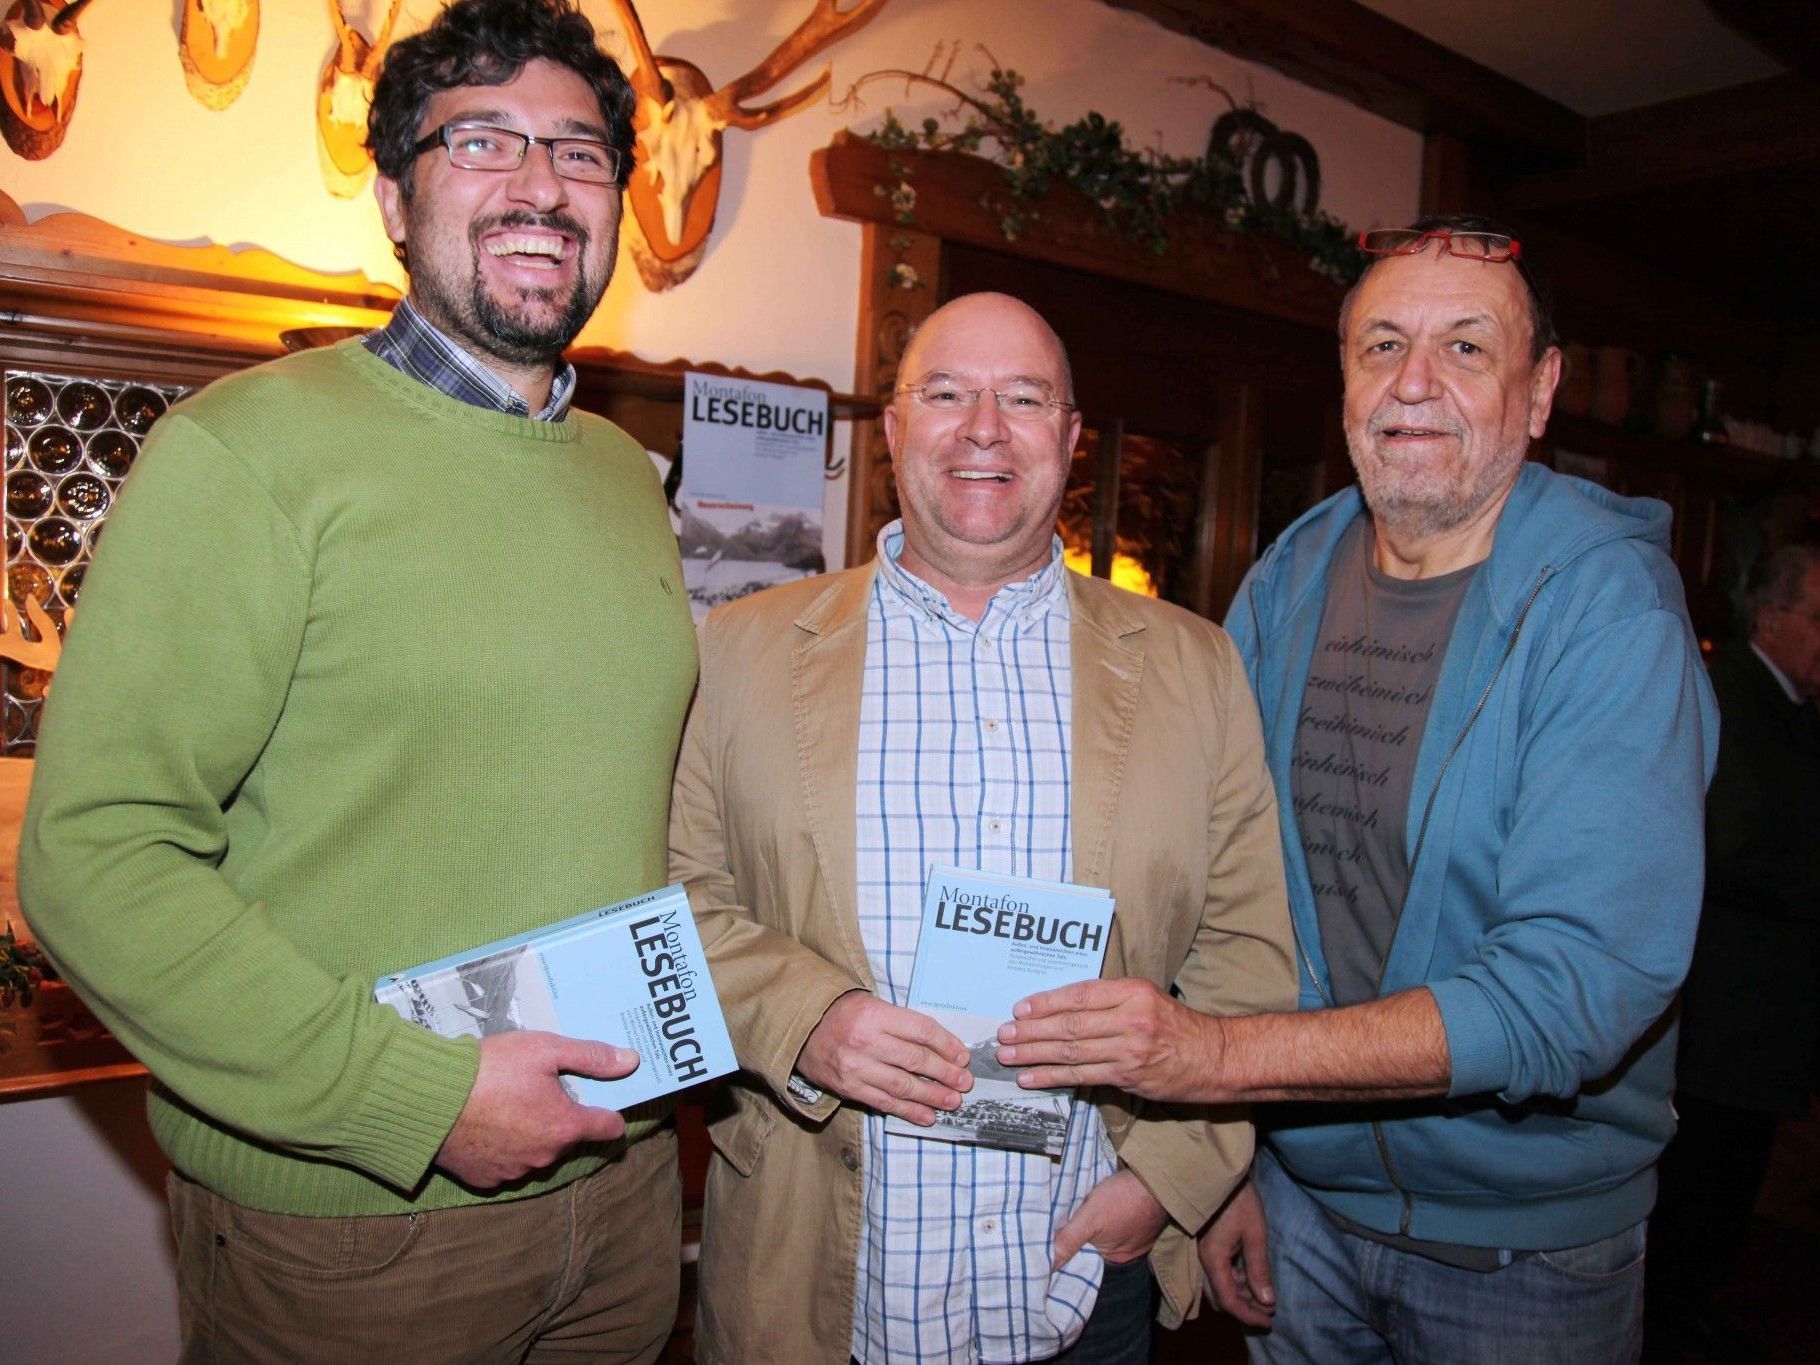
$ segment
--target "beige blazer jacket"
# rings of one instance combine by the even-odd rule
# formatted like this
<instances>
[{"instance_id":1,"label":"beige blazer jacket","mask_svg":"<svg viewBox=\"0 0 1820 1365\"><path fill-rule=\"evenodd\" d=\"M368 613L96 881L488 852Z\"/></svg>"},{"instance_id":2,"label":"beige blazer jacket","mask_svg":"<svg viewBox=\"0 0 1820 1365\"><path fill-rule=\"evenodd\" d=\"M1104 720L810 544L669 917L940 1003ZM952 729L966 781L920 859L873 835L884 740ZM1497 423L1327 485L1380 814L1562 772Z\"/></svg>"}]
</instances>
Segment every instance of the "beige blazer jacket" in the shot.
<instances>
[{"instance_id":1,"label":"beige blazer jacket","mask_svg":"<svg viewBox=\"0 0 1820 1365\"><path fill-rule=\"evenodd\" d=\"M679 759L672 818L671 876L687 886L742 1068L714 1122L698 1296L697 1351L705 1365L844 1365L849 1356L862 1199L862 1111L830 1096L808 1105L789 1095L788 1080L807 1036L839 994L874 986L855 915L857 742L872 566L771 589L714 612L701 628L701 680ZM1175 985L1197 1009L1231 1014L1294 1008L1294 978L1276 811L1254 705L1235 647L1213 623L1071 572L1073 871L1077 883L1110 887L1118 903L1103 972ZM1161 1201L1171 1222L1152 1255L1169 1327L1195 1311L1203 1282L1190 1237L1216 1213L1250 1163L1254 1135L1245 1111L1156 1106L1110 1090L1095 1095L1120 1158Z\"/></svg>"}]
</instances>

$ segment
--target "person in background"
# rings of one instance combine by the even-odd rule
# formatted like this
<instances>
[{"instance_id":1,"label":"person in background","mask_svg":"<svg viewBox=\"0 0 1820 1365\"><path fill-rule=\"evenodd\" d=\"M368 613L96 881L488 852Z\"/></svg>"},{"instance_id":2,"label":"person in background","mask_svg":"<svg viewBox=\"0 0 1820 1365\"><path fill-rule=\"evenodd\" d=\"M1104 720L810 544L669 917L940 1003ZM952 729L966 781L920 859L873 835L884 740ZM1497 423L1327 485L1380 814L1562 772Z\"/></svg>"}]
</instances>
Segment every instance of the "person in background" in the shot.
<instances>
[{"instance_id":1,"label":"person in background","mask_svg":"<svg viewBox=\"0 0 1820 1365\"><path fill-rule=\"evenodd\" d=\"M624 432L569 406L576 374L561 358L609 283L632 144L632 92L569 0L461 0L389 52L370 112L380 214L410 273L409 295L382 330L226 378L173 409L152 432L97 554L47 711L20 857L21 898L31 924L65 976L151 1071L150 1123L169 1158L185 1360L344 1361L366 1359L653 1361L675 1321L680 1213L673 1138L654 1113L628 1116L571 1102L559 1074L625 1075L637 1055L531 1030L451 1042L373 1002L376 977L662 885L670 778L697 661L675 544L650 460Z\"/></svg>"},{"instance_id":2,"label":"person in background","mask_svg":"<svg viewBox=\"0 0 1820 1365\"><path fill-rule=\"evenodd\" d=\"M1814 1085L1820 1022L1820 723L1820 547L1795 544L1770 554L1755 567L1746 586L1747 645L1723 652L1710 669L1722 721L1718 763L1706 805L1706 880L1701 925L1682 1001L1677 1106L1680 1127L1663 1157L1661 1198L1652 1224L1648 1302L1650 1356L1672 1361L1685 1344L1720 1358L1745 1359L1754 1349L1749 1322L1727 1311L1726 1285L1749 1235L1751 1215L1781 1119L1807 1113Z\"/></svg>"},{"instance_id":3,"label":"person in background","mask_svg":"<svg viewBox=\"0 0 1820 1365\"><path fill-rule=\"evenodd\" d=\"M1139 975L1212 1011L1284 1008L1294 992L1275 813L1252 704L1232 644L1212 622L1065 570L1055 526L1081 422L1061 341L1026 304L987 292L949 301L911 339L884 422L903 508L868 565L764 592L711 613L702 630L703 676L677 768L671 874L688 888L741 1065L730 1114L714 1126L702 1249L697 1348L708 1365L870 1365L914 1361L1147 1362L1157 1274L1170 1324L1194 1309L1201 1283L1191 1238L1219 1208L1251 1160L1252 1128L1242 1109L1180 1115L1100 1092L1073 1101L1061 1159L888 1133L888 1114L926 1125L971 1087L967 1047L928 1016L904 1007L931 864L1110 887L1117 901L1106 970Z\"/></svg>"},{"instance_id":4,"label":"person in background","mask_svg":"<svg viewBox=\"0 0 1820 1365\"><path fill-rule=\"evenodd\" d=\"M999 1055L1034 1084L1113 1085L1149 1099L1203 1102L1296 1101L1259 1112L1266 1145L1251 1179L1202 1240L1202 1255L1220 1304L1255 1328L1257 1361L1539 1362L1635 1360L1641 1344L1644 1243L1658 1156L1673 1131L1674 1022L1663 1019L1687 968L1700 906L1702 800L1717 741L1717 718L1668 548L1669 509L1526 464L1527 445L1544 431L1562 364L1544 298L1515 238L1486 219L1450 215L1363 237L1373 261L1340 310L1345 432L1359 481L1295 522L1247 576L1227 619L1260 703L1279 809L1301 971L1300 1012L1214 1018L1137 981L1073 987L1022 1004Z\"/></svg>"}]
</instances>

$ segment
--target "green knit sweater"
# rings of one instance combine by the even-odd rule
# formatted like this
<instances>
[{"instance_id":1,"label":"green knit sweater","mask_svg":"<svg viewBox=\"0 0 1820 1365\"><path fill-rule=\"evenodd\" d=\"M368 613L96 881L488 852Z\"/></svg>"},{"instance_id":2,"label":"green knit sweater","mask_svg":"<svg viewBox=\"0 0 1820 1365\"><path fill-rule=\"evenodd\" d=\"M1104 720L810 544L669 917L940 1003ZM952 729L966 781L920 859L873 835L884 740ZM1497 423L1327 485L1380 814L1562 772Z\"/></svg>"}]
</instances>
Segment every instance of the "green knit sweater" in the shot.
<instances>
[{"instance_id":1,"label":"green knit sweater","mask_svg":"<svg viewBox=\"0 0 1820 1365\"><path fill-rule=\"evenodd\" d=\"M544 424L459 403L393 370L354 341L261 366L213 385L159 422L105 530L48 704L20 856L20 895L30 926L77 989L153 1073L152 1127L177 1168L228 1198L263 1210L312 1215L390 1213L483 1201L430 1168L472 1085L477 1049L430 1035L371 1000L377 976L663 885L670 779L697 660L677 550L650 460L624 432L586 413ZM599 1165L599 1153L582 1153L504 1198L550 1189Z\"/></svg>"}]
</instances>

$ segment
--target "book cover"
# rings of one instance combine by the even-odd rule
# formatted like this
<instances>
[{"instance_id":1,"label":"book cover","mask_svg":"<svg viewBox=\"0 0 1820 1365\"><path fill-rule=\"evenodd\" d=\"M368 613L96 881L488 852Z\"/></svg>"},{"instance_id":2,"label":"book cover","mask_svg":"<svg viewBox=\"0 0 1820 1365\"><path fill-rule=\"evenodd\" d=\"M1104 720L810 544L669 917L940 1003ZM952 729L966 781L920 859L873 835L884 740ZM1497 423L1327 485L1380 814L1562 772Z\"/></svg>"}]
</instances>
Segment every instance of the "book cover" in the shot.
<instances>
[{"instance_id":1,"label":"book cover","mask_svg":"<svg viewBox=\"0 0 1820 1365\"><path fill-rule=\"evenodd\" d=\"M577 1103L620 1109L719 1077L738 1067L685 893L675 885L380 978L374 996L407 1019L446 1037L479 1037L515 1030L544 1030L635 1049L642 1061L630 1075L612 1081L564 1075L563 1086Z\"/></svg>"},{"instance_id":2,"label":"book cover","mask_svg":"<svg viewBox=\"0 0 1820 1365\"><path fill-rule=\"evenodd\" d=\"M889 1132L1059 1156L1064 1141L1072 1090L1025 1090L1016 1085L1017 1069L998 1064L995 1033L1019 1000L1031 994L1100 976L1115 904L1107 890L947 867L934 867L927 884L907 1006L929 1015L968 1045L974 1085L955 1112L938 1112L935 1127L925 1128L894 1117L886 1119Z\"/></svg>"}]
</instances>

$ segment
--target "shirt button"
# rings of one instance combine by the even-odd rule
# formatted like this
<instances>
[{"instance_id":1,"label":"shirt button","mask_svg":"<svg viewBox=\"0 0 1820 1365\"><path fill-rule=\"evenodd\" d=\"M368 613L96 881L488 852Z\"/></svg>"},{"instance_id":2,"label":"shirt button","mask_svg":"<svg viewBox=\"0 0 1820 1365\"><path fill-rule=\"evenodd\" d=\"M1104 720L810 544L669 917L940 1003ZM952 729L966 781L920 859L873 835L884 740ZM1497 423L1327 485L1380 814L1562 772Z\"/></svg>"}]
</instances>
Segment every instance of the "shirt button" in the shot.
<instances>
[{"instance_id":1,"label":"shirt button","mask_svg":"<svg viewBox=\"0 0 1820 1365\"><path fill-rule=\"evenodd\" d=\"M981 1220L980 1225L980 1230L984 1233L991 1233L995 1231L997 1227L997 1223L995 1219L989 1217Z\"/></svg>"},{"instance_id":2,"label":"shirt button","mask_svg":"<svg viewBox=\"0 0 1820 1365\"><path fill-rule=\"evenodd\" d=\"M986 719L984 722L984 727L988 733L996 733L1000 727L1000 722L996 719Z\"/></svg>"},{"instance_id":3,"label":"shirt button","mask_svg":"<svg viewBox=\"0 0 1820 1365\"><path fill-rule=\"evenodd\" d=\"M1003 828L1003 821L996 819L988 821L988 831L995 835L1001 833Z\"/></svg>"},{"instance_id":4,"label":"shirt button","mask_svg":"<svg viewBox=\"0 0 1820 1365\"><path fill-rule=\"evenodd\" d=\"M850 1172L858 1172L860 1165L860 1161L857 1153L850 1147L843 1147L840 1152L839 1158L842 1165Z\"/></svg>"}]
</instances>

